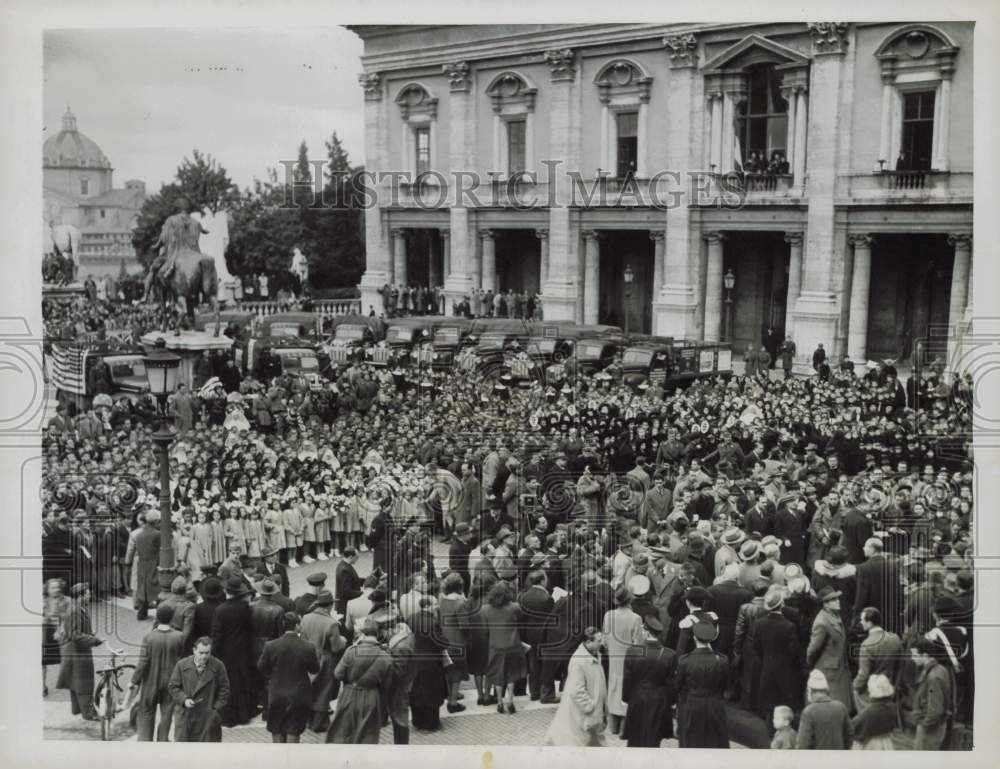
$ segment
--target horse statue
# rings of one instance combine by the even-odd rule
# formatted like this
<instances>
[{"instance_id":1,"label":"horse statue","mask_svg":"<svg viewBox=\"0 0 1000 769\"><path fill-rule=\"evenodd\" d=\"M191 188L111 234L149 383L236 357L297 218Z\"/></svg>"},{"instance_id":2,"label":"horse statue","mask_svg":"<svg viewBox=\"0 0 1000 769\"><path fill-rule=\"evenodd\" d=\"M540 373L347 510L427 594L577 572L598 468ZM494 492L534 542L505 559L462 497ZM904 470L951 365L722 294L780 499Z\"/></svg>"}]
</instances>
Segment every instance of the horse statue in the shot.
<instances>
[{"instance_id":1,"label":"horse statue","mask_svg":"<svg viewBox=\"0 0 1000 769\"><path fill-rule=\"evenodd\" d=\"M169 216L163 226L160 237L154 247L161 247L162 256L157 258L150 267L151 286L158 296L161 307L162 331L167 331L167 314L174 309L180 317L174 335L179 336L181 332L181 321L187 318L192 328L194 324L194 311L203 299L208 300L215 316L215 337L219 335L220 314L217 297L218 287L218 277L214 259L198 251L198 237L204 231L199 222L185 212Z\"/></svg>"}]
</instances>

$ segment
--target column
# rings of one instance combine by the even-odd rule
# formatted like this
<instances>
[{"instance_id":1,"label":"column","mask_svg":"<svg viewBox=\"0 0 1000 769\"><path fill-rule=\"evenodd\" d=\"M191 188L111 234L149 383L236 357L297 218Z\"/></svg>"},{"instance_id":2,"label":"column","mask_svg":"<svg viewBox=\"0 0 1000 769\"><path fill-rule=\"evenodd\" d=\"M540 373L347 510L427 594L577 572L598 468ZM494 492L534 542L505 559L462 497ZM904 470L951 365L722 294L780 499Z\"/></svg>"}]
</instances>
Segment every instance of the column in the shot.
<instances>
[{"instance_id":1,"label":"column","mask_svg":"<svg viewBox=\"0 0 1000 769\"><path fill-rule=\"evenodd\" d=\"M671 69L665 111L667 168L679 170L702 167L707 173L714 159L716 130L721 130L720 121L713 116L718 100L715 94L703 92L704 79L697 71L697 41L691 34L666 38ZM696 339L697 315L700 303L692 284L692 261L700 261L700 238L691 232L691 213L686 196L690 194L690 181L685 177L676 188L671 184L664 199L676 190L685 195L680 205L668 205L663 223L662 237L655 240L659 255L656 266L659 278L654 285L653 297L654 301L653 328L655 334L683 339ZM708 122L707 131L700 135L701 122L695 118L704 109Z\"/></svg>"},{"instance_id":2,"label":"column","mask_svg":"<svg viewBox=\"0 0 1000 769\"><path fill-rule=\"evenodd\" d=\"M408 285L407 262L407 233L405 229L398 228L392 230L393 244L393 255L395 283L398 285Z\"/></svg>"},{"instance_id":3,"label":"column","mask_svg":"<svg viewBox=\"0 0 1000 769\"><path fill-rule=\"evenodd\" d=\"M590 325L597 324L598 320L599 286L599 268L600 264L599 257L600 247L599 242L600 234L595 231L584 231L583 235L585 243L585 262L583 278L584 286L584 324Z\"/></svg>"},{"instance_id":4,"label":"column","mask_svg":"<svg viewBox=\"0 0 1000 769\"><path fill-rule=\"evenodd\" d=\"M600 151L599 170L603 172L614 173L611 167L610 154L610 111L607 103L603 103L601 109L600 140L601 138Z\"/></svg>"},{"instance_id":5,"label":"column","mask_svg":"<svg viewBox=\"0 0 1000 769\"><path fill-rule=\"evenodd\" d=\"M722 173L723 110L722 99L722 92L710 93L710 106L712 114L711 155L711 163L714 167L715 173Z\"/></svg>"},{"instance_id":6,"label":"column","mask_svg":"<svg viewBox=\"0 0 1000 769\"><path fill-rule=\"evenodd\" d=\"M967 305L970 299L969 284L971 261L971 235L965 234L954 234L949 236L948 243L954 248L954 257L949 308L949 334L957 336L964 323Z\"/></svg>"},{"instance_id":7,"label":"column","mask_svg":"<svg viewBox=\"0 0 1000 769\"><path fill-rule=\"evenodd\" d=\"M577 70L575 53L570 48L546 51L545 58L550 70L549 111L550 132L548 157L559 160L565 163L554 171L547 169L549 189L549 263L548 280L543 289L543 315L546 320L572 320L576 318L577 288L572 277L577 274L578 236L570 217L570 191L566 171L581 168L578 150L580 141L579 108L576 84Z\"/></svg>"},{"instance_id":8,"label":"column","mask_svg":"<svg viewBox=\"0 0 1000 769\"><path fill-rule=\"evenodd\" d=\"M809 353L822 341L832 357L841 354L843 331L837 331L842 309L834 287L847 281L843 273L845 244L837 239L835 231L835 193L838 141L850 120L841 107L842 78L845 67L845 52L852 49L853 28L847 23L808 23L813 39L813 55L809 73L808 100L805 92L798 93L797 116L797 157L796 180L805 177L808 200L803 258L802 289L792 316L792 332L798 351L797 368L811 373ZM808 123L808 133L803 128Z\"/></svg>"},{"instance_id":9,"label":"column","mask_svg":"<svg viewBox=\"0 0 1000 769\"><path fill-rule=\"evenodd\" d=\"M950 138L950 106L951 72L943 72L939 90L939 97L937 105L939 112L938 122L935 139L935 151L932 167L937 170L946 171L949 167L948 159Z\"/></svg>"},{"instance_id":10,"label":"column","mask_svg":"<svg viewBox=\"0 0 1000 769\"><path fill-rule=\"evenodd\" d=\"M718 342L720 338L720 332L722 317L723 275L723 245L724 235L719 232L709 232L704 235L708 245L707 265L705 291L705 307L704 342Z\"/></svg>"},{"instance_id":11,"label":"column","mask_svg":"<svg viewBox=\"0 0 1000 769\"><path fill-rule=\"evenodd\" d=\"M794 142L795 154L792 166L793 174L793 183L797 188L802 189L805 179L808 108L806 91L804 87L799 87L795 95L796 108L795 113L795 137Z\"/></svg>"},{"instance_id":12,"label":"column","mask_svg":"<svg viewBox=\"0 0 1000 769\"><path fill-rule=\"evenodd\" d=\"M787 135L787 145L786 160L789 164L789 171L794 173L796 153L796 144L795 140L796 132L797 98L797 92L794 87L786 88L782 87L781 91L788 104L787 125L786 133ZM799 183L798 179L793 178L793 183Z\"/></svg>"},{"instance_id":13,"label":"column","mask_svg":"<svg viewBox=\"0 0 1000 769\"><path fill-rule=\"evenodd\" d=\"M648 158L649 135L648 132L648 116L649 108L648 95L644 98L641 97L638 114L637 160L637 168L635 176L642 178L649 177Z\"/></svg>"},{"instance_id":14,"label":"column","mask_svg":"<svg viewBox=\"0 0 1000 769\"><path fill-rule=\"evenodd\" d=\"M892 122L892 106L894 73L883 71L882 76L883 87L882 94L879 152L878 160L886 161L882 167L887 170L894 168L895 159L891 154L890 138Z\"/></svg>"},{"instance_id":15,"label":"column","mask_svg":"<svg viewBox=\"0 0 1000 769\"><path fill-rule=\"evenodd\" d=\"M452 273L451 260L450 228L440 228L439 232L441 240L444 277L446 281Z\"/></svg>"},{"instance_id":16,"label":"column","mask_svg":"<svg viewBox=\"0 0 1000 769\"><path fill-rule=\"evenodd\" d=\"M474 265L476 249L474 239L470 236L466 201L458 199L455 185L448 185L449 227L442 230L442 246L445 262L445 291L446 303L449 309L469 294L472 287L471 272ZM473 73L467 62L459 61L443 65L443 70L449 79L448 134L448 168L453 169L471 169L475 131L475 116L471 91Z\"/></svg>"},{"instance_id":17,"label":"column","mask_svg":"<svg viewBox=\"0 0 1000 769\"><path fill-rule=\"evenodd\" d=\"M853 248L854 257L849 312L848 353L858 367L863 366L867 357L867 329L869 306L871 271L871 250L873 239L869 234L854 235L848 240Z\"/></svg>"},{"instance_id":18,"label":"column","mask_svg":"<svg viewBox=\"0 0 1000 769\"><path fill-rule=\"evenodd\" d=\"M654 267L653 296L656 297L663 286L665 281L664 277L666 268L665 261L665 232L661 230L654 230L649 232L649 237L654 243Z\"/></svg>"},{"instance_id":19,"label":"column","mask_svg":"<svg viewBox=\"0 0 1000 769\"><path fill-rule=\"evenodd\" d=\"M784 239L790 246L789 258L788 285L786 304L786 311L794 307L799 297L801 290L802 255L803 249L803 232L786 232Z\"/></svg>"},{"instance_id":20,"label":"column","mask_svg":"<svg viewBox=\"0 0 1000 769\"><path fill-rule=\"evenodd\" d=\"M496 290L496 284L495 237L495 231L490 229L485 229L478 232L482 241L482 266L481 287L485 290Z\"/></svg>"},{"instance_id":21,"label":"column","mask_svg":"<svg viewBox=\"0 0 1000 769\"><path fill-rule=\"evenodd\" d=\"M539 264L540 262L539 287L543 290L548 280L549 264L549 234L547 229L538 229L535 234L540 243L539 247L540 255Z\"/></svg>"},{"instance_id":22,"label":"column","mask_svg":"<svg viewBox=\"0 0 1000 769\"><path fill-rule=\"evenodd\" d=\"M384 308L383 299L380 291L383 285L394 281L391 246L387 230L387 217L384 209L390 196L385 186L372 184L378 200L365 210L365 271L359 284L362 307L374 306L379 313ZM371 72L359 75L359 82L364 91L365 153L371 168L382 169L389 167L386 125L388 121L385 95L381 76L377 73Z\"/></svg>"},{"instance_id":23,"label":"column","mask_svg":"<svg viewBox=\"0 0 1000 769\"><path fill-rule=\"evenodd\" d=\"M734 102L734 93L727 92L723 94L722 105L722 131L720 149L720 167L716 170L720 173L726 173L734 170L733 161L733 149L735 145Z\"/></svg>"}]
</instances>

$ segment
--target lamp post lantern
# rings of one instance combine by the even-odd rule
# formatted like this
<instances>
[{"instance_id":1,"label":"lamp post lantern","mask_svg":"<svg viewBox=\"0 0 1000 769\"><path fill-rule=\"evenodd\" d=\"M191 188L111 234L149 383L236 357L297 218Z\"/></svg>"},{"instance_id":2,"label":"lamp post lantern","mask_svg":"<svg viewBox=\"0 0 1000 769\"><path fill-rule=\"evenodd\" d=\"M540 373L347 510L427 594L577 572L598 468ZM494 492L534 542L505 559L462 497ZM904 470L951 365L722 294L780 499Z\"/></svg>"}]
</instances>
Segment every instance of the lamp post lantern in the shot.
<instances>
[{"instance_id":1,"label":"lamp post lantern","mask_svg":"<svg viewBox=\"0 0 1000 769\"><path fill-rule=\"evenodd\" d=\"M733 333L733 315L732 298L731 293L735 285L735 276L731 268L725 274L723 278L724 286L726 290L725 309L725 336L724 341L732 343Z\"/></svg>"},{"instance_id":2,"label":"lamp post lantern","mask_svg":"<svg viewBox=\"0 0 1000 769\"><path fill-rule=\"evenodd\" d=\"M176 390L180 363L180 357L168 351L164 339L160 338L156 343L153 352L143 357L150 391L157 401L157 428L152 437L159 454L160 465L159 469L160 553L158 572L161 600L170 595L172 582L175 571L176 559L173 546L173 534L171 512L170 485L169 448L175 437L175 432L170 426L167 414L167 396Z\"/></svg>"},{"instance_id":3,"label":"lamp post lantern","mask_svg":"<svg viewBox=\"0 0 1000 769\"><path fill-rule=\"evenodd\" d=\"M631 303L631 286L634 281L635 274L630 266L626 265L623 276L625 288L624 326L624 333L629 334L629 326Z\"/></svg>"}]
</instances>

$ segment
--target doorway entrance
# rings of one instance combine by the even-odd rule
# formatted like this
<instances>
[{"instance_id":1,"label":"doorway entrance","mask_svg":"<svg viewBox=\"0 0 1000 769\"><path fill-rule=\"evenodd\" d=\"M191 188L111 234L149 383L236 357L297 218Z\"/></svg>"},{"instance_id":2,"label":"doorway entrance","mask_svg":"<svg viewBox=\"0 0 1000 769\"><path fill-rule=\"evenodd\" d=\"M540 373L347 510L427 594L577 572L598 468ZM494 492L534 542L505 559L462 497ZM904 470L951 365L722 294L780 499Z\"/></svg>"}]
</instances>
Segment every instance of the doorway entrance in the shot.
<instances>
[{"instance_id":1,"label":"doorway entrance","mask_svg":"<svg viewBox=\"0 0 1000 769\"><path fill-rule=\"evenodd\" d=\"M651 334L652 324L652 313L655 245L651 239L647 230L612 231L604 230L600 243L599 305L598 323L619 326L633 333ZM631 268L634 278L627 291L624 277L626 266Z\"/></svg>"},{"instance_id":2,"label":"doorway entrance","mask_svg":"<svg viewBox=\"0 0 1000 769\"><path fill-rule=\"evenodd\" d=\"M506 229L497 231L495 239L497 286L501 291L509 291L535 293L540 292L540 242L534 230L522 229Z\"/></svg>"},{"instance_id":3,"label":"doorway entrance","mask_svg":"<svg viewBox=\"0 0 1000 769\"><path fill-rule=\"evenodd\" d=\"M769 328L775 330L772 339L783 340L785 331L789 260L789 245L785 243L783 232L729 232L724 242L723 261L723 275L732 270L735 281L734 289L729 293L723 288L722 331L720 338L731 340L735 353L743 355L751 344L758 346L766 343ZM725 326L727 303L727 292L731 301L731 338ZM769 350L773 356L777 350Z\"/></svg>"}]
</instances>

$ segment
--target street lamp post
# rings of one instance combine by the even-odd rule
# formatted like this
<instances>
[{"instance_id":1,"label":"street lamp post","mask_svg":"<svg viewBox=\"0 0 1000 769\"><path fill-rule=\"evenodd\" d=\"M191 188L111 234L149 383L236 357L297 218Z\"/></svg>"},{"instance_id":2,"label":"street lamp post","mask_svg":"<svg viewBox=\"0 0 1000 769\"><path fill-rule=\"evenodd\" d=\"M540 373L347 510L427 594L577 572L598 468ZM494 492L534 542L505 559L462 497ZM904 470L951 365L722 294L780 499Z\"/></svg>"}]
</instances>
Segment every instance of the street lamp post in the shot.
<instances>
[{"instance_id":1,"label":"street lamp post","mask_svg":"<svg viewBox=\"0 0 1000 769\"><path fill-rule=\"evenodd\" d=\"M159 475L160 493L159 497L160 519L160 558L158 570L161 600L171 595L171 585L175 571L176 559L173 546L173 534L171 514L169 448L175 437L175 432L170 426L167 414L167 396L176 390L180 361L180 357L168 351L164 341L161 337L156 343L154 352L144 357L147 379L151 393L158 402L157 429L152 438L157 447L160 462Z\"/></svg>"},{"instance_id":2,"label":"street lamp post","mask_svg":"<svg viewBox=\"0 0 1000 769\"><path fill-rule=\"evenodd\" d=\"M635 275L631 267L627 265L624 272L625 296L624 321L624 333L629 334L629 325L631 300L631 286L634 280Z\"/></svg>"},{"instance_id":3,"label":"street lamp post","mask_svg":"<svg viewBox=\"0 0 1000 769\"><path fill-rule=\"evenodd\" d=\"M732 298L731 293L735 285L735 275L730 268L725 274L723 280L726 291L725 306L725 341L732 343L733 337L733 315Z\"/></svg>"}]
</instances>

